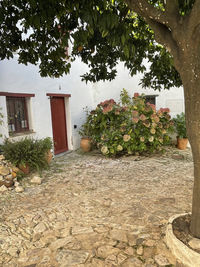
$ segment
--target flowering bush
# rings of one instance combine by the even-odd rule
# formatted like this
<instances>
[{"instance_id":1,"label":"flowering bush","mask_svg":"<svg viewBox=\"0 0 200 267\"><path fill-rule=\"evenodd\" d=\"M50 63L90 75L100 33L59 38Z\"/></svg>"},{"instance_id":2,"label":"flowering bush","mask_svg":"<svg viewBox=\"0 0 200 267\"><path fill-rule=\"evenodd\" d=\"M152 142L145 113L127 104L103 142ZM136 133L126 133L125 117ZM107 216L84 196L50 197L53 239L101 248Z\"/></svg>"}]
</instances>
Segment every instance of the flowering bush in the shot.
<instances>
[{"instance_id":1,"label":"flowering bush","mask_svg":"<svg viewBox=\"0 0 200 267\"><path fill-rule=\"evenodd\" d=\"M173 128L173 123L169 114L169 108L161 108L160 110L156 111L155 105L149 103L145 103L145 97L136 93L132 99L128 95L125 89L123 90L121 94L121 103L117 104L113 99L107 100L98 104L95 110L91 111L87 118L85 125L87 125L89 130L88 133L93 142L101 151L105 155L111 156L123 154L132 154L136 152L141 153L145 151L152 152L156 150L160 150L162 146L167 144L170 140L169 133Z\"/></svg>"}]
</instances>

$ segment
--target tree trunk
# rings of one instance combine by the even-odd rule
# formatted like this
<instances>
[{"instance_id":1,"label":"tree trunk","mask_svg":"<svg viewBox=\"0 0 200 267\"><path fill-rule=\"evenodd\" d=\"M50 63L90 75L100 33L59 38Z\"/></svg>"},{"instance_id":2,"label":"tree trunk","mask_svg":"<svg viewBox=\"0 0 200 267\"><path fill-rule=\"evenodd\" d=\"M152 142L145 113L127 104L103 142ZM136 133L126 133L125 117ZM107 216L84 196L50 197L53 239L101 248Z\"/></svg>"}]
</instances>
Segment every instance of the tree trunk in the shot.
<instances>
[{"instance_id":1,"label":"tree trunk","mask_svg":"<svg viewBox=\"0 0 200 267\"><path fill-rule=\"evenodd\" d=\"M187 130L188 136L191 146L193 156L194 166L194 183L193 190L192 213L192 218L190 228L192 235L196 237L200 238L200 95L199 97L200 89L200 82L194 90L199 92L198 93L195 98L191 94L191 99L187 101L187 96L185 102L186 118ZM187 95L187 93L184 94Z\"/></svg>"},{"instance_id":2,"label":"tree trunk","mask_svg":"<svg viewBox=\"0 0 200 267\"><path fill-rule=\"evenodd\" d=\"M192 235L200 239L200 66L199 68L200 59L196 57L194 59L191 55L187 55L190 60L189 62L183 61L182 68L180 72L182 80L184 89L185 103L186 125L187 129L187 133L191 146L194 164L194 183L193 192L192 211L192 215L190 229Z\"/></svg>"}]
</instances>

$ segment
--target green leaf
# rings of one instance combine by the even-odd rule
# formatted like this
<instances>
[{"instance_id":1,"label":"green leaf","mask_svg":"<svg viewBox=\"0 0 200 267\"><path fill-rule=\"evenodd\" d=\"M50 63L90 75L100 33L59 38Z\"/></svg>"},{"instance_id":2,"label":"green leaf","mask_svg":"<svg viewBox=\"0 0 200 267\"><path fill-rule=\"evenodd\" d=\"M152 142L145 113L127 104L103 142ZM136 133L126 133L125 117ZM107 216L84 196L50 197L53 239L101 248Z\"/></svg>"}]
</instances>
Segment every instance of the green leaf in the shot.
<instances>
[{"instance_id":1,"label":"green leaf","mask_svg":"<svg viewBox=\"0 0 200 267\"><path fill-rule=\"evenodd\" d=\"M124 46L126 39L124 35L121 36L121 41Z\"/></svg>"},{"instance_id":2,"label":"green leaf","mask_svg":"<svg viewBox=\"0 0 200 267\"><path fill-rule=\"evenodd\" d=\"M123 50L124 52L125 57L128 58L129 58L129 50L128 46L124 46Z\"/></svg>"},{"instance_id":3,"label":"green leaf","mask_svg":"<svg viewBox=\"0 0 200 267\"><path fill-rule=\"evenodd\" d=\"M105 38L108 34L110 32L106 31L103 31L102 33L102 37Z\"/></svg>"}]
</instances>

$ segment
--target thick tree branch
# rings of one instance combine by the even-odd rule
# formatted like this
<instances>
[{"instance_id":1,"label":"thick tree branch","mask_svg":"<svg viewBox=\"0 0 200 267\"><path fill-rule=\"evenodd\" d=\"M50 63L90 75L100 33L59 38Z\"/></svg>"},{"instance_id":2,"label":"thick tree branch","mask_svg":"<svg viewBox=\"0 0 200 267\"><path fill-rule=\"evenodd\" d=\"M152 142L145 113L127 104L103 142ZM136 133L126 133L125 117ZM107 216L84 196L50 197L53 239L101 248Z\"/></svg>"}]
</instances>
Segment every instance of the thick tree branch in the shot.
<instances>
[{"instance_id":1,"label":"thick tree branch","mask_svg":"<svg viewBox=\"0 0 200 267\"><path fill-rule=\"evenodd\" d=\"M166 11L164 12L156 8L149 4L148 4L147 0L127 0L125 1L129 4L130 8L143 18L154 32L156 41L164 46L172 55L178 65L179 49L177 44L177 40L176 36L173 36L173 29L170 29L172 28L177 29L177 16L174 16L174 12L177 12L177 15L178 15L177 5L175 4L175 0L170 0L166 1ZM172 25L173 24L171 28L169 26L169 21L173 21ZM177 33L176 29L174 32Z\"/></svg>"},{"instance_id":2,"label":"thick tree branch","mask_svg":"<svg viewBox=\"0 0 200 267\"><path fill-rule=\"evenodd\" d=\"M125 0L127 4L128 4L130 8L144 18L148 17L150 19L165 25L171 29L175 28L177 24L177 16L174 16L174 11L175 13L176 7L175 0L171 0L172 3L173 1L173 5L168 3L170 0L167 1L166 4L167 9L164 11L160 10L147 2L147 0Z\"/></svg>"},{"instance_id":3,"label":"thick tree branch","mask_svg":"<svg viewBox=\"0 0 200 267\"><path fill-rule=\"evenodd\" d=\"M170 53L173 57L176 62L177 63L178 63L179 51L178 46L176 42L173 38L171 31L164 25L156 22L148 18L147 17L146 21L152 29L154 32L156 41L165 47Z\"/></svg>"}]
</instances>

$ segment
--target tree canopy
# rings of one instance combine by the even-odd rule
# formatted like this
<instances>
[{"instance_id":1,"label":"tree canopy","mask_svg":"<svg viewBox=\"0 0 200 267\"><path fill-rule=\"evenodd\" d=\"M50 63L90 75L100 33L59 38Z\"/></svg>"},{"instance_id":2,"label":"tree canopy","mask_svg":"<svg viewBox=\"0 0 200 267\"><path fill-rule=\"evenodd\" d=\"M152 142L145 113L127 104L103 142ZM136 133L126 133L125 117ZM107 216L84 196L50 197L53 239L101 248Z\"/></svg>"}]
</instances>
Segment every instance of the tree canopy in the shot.
<instances>
[{"instance_id":1,"label":"tree canopy","mask_svg":"<svg viewBox=\"0 0 200 267\"><path fill-rule=\"evenodd\" d=\"M79 56L89 67L90 71L81 77L86 81L113 80L117 74L116 67L119 61L123 62L130 72L131 76L141 71L143 73L142 84L145 87L149 87L160 90L162 86L169 88L173 86L181 86L182 83L180 77L173 64L173 58L166 49L155 41L154 33L144 19L129 8L126 2L122 0L61 0L57 1L51 0L42 0L38 1L30 0L26 1L22 0L2 0L0 4L0 59L11 58L16 51L19 55L19 62L25 64L29 63L34 64L39 64L39 67L41 76L59 77L65 74L69 73L72 61ZM178 2L180 15L184 17L190 9L194 1L180 1ZM158 10L165 10L165 1L159 0L151 0L150 2ZM70 41L72 47L72 51L68 57L66 49ZM129 1L137 3L141 1ZM137 12L137 5L135 9Z\"/></svg>"}]
</instances>

